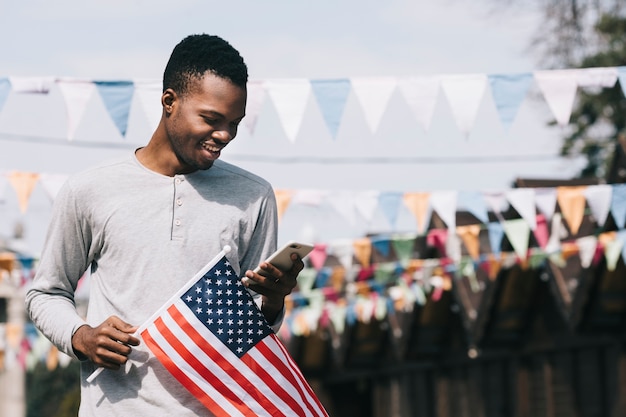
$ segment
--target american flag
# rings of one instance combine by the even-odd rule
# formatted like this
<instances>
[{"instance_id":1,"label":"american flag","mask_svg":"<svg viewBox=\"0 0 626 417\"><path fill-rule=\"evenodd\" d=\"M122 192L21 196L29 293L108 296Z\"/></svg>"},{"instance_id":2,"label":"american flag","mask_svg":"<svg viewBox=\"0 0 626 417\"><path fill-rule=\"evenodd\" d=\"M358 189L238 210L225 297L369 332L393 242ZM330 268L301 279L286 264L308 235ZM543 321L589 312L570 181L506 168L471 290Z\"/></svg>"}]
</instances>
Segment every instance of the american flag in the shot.
<instances>
[{"instance_id":1,"label":"american flag","mask_svg":"<svg viewBox=\"0 0 626 417\"><path fill-rule=\"evenodd\" d=\"M225 256L229 248L225 249L203 269L138 330L147 346L172 375L216 416L329 416L285 348L271 329L248 291L244 287Z\"/></svg>"}]
</instances>

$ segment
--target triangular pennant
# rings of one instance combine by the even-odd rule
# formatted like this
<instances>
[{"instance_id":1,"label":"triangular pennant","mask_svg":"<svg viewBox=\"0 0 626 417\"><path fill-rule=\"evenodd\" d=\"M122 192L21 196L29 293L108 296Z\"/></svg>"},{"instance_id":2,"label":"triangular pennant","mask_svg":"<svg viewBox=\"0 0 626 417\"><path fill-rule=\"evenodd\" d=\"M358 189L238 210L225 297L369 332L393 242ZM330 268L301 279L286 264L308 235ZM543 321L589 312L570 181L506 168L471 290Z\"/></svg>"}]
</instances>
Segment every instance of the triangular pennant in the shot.
<instances>
[{"instance_id":1,"label":"triangular pennant","mask_svg":"<svg viewBox=\"0 0 626 417\"><path fill-rule=\"evenodd\" d=\"M611 207L610 211L619 230L620 229L624 229L626 220L626 184L613 184L612 187L612 194Z\"/></svg>"},{"instance_id":2,"label":"triangular pennant","mask_svg":"<svg viewBox=\"0 0 626 417\"><path fill-rule=\"evenodd\" d=\"M380 237L371 237L371 243L374 249L384 257L388 257L390 253L391 248L390 239L387 237L378 236Z\"/></svg>"},{"instance_id":3,"label":"triangular pennant","mask_svg":"<svg viewBox=\"0 0 626 417\"><path fill-rule=\"evenodd\" d=\"M564 227L562 223L562 218L561 213L555 213L552 218L551 222L550 233L550 237L547 244L544 248L544 251L549 254L559 252L561 247L560 243L563 235L566 235L566 231L564 231Z\"/></svg>"},{"instance_id":4,"label":"triangular pennant","mask_svg":"<svg viewBox=\"0 0 626 417\"><path fill-rule=\"evenodd\" d=\"M617 238L621 243L622 252L621 250L622 261L626 264L626 229L622 229L617 231Z\"/></svg>"},{"instance_id":5,"label":"triangular pennant","mask_svg":"<svg viewBox=\"0 0 626 417\"><path fill-rule=\"evenodd\" d=\"M578 76L576 70L549 70L547 71L535 71L534 74L535 79L553 115L560 126L566 126L569 122L576 95L578 85L577 78Z\"/></svg>"},{"instance_id":6,"label":"triangular pennant","mask_svg":"<svg viewBox=\"0 0 626 417\"><path fill-rule=\"evenodd\" d=\"M473 126L482 100L485 92L487 81L486 75L482 74L464 75L448 76L442 77L441 84L443 90L446 96L456 123L461 132L467 137Z\"/></svg>"},{"instance_id":7,"label":"triangular pennant","mask_svg":"<svg viewBox=\"0 0 626 417\"><path fill-rule=\"evenodd\" d=\"M0 111L1 111L6 101L11 90L11 84L8 78L4 77L6 78L0 78Z\"/></svg>"},{"instance_id":8,"label":"triangular pennant","mask_svg":"<svg viewBox=\"0 0 626 417\"><path fill-rule=\"evenodd\" d=\"M334 256L346 270L350 270L353 264L354 248L353 241L349 239L343 239L339 240L336 240L329 244L327 248L328 255Z\"/></svg>"},{"instance_id":9,"label":"triangular pennant","mask_svg":"<svg viewBox=\"0 0 626 417\"><path fill-rule=\"evenodd\" d=\"M53 201L64 183L65 183L69 175L62 174L41 173L39 180L44 190L50 199L52 201Z\"/></svg>"},{"instance_id":10,"label":"triangular pennant","mask_svg":"<svg viewBox=\"0 0 626 417\"><path fill-rule=\"evenodd\" d=\"M356 212L354 195L352 191L347 191L331 191L328 196L328 202L349 224L354 225L356 221L355 216Z\"/></svg>"},{"instance_id":11,"label":"triangular pennant","mask_svg":"<svg viewBox=\"0 0 626 417\"><path fill-rule=\"evenodd\" d=\"M403 264L407 264L412 257L415 244L415 237L404 236L406 237L394 237L391 241L393 247L399 262L400 261Z\"/></svg>"},{"instance_id":12,"label":"triangular pennant","mask_svg":"<svg viewBox=\"0 0 626 417\"><path fill-rule=\"evenodd\" d=\"M436 248L439 252L440 257L446 257L446 245L448 238L448 229L430 229L427 234L426 241L428 246Z\"/></svg>"},{"instance_id":13,"label":"triangular pennant","mask_svg":"<svg viewBox=\"0 0 626 417\"><path fill-rule=\"evenodd\" d=\"M379 195L379 206L391 226L395 227L399 209L402 203L403 193L399 192L381 192Z\"/></svg>"},{"instance_id":14,"label":"triangular pennant","mask_svg":"<svg viewBox=\"0 0 626 417\"><path fill-rule=\"evenodd\" d=\"M575 69L577 77L577 82L579 87L597 89L612 88L618 80L618 69L615 67L595 67L593 68L589 68Z\"/></svg>"},{"instance_id":15,"label":"triangular pennant","mask_svg":"<svg viewBox=\"0 0 626 417\"><path fill-rule=\"evenodd\" d=\"M292 204L299 204L313 206L320 206L322 202L324 202L329 194L327 190L301 189L303 190L295 190L292 196Z\"/></svg>"},{"instance_id":16,"label":"triangular pennant","mask_svg":"<svg viewBox=\"0 0 626 417\"><path fill-rule=\"evenodd\" d=\"M242 122L247 128L251 135L253 135L255 131L257 122L265 101L266 93L264 82L260 81L248 81L247 86L247 92L246 115Z\"/></svg>"},{"instance_id":17,"label":"triangular pennant","mask_svg":"<svg viewBox=\"0 0 626 417\"><path fill-rule=\"evenodd\" d=\"M417 224L417 229L419 234L424 234L425 231L430 219L429 202L430 196L430 192L408 192L403 194L403 202L415 217Z\"/></svg>"},{"instance_id":18,"label":"triangular pennant","mask_svg":"<svg viewBox=\"0 0 626 417\"><path fill-rule=\"evenodd\" d=\"M367 267L370 265L371 253L372 249L371 240L368 238L362 238L354 241L353 243L354 255L357 260L363 267Z\"/></svg>"},{"instance_id":19,"label":"triangular pennant","mask_svg":"<svg viewBox=\"0 0 626 417\"><path fill-rule=\"evenodd\" d=\"M426 132L429 130L434 114L440 87L440 76L426 76L424 77L411 77L403 78L398 81L398 87L405 100L413 112L418 122Z\"/></svg>"},{"instance_id":20,"label":"triangular pennant","mask_svg":"<svg viewBox=\"0 0 626 417\"><path fill-rule=\"evenodd\" d=\"M287 137L292 142L294 142L299 131L310 95L311 85L308 79L284 79L280 80L272 80L266 81L264 85L275 107Z\"/></svg>"},{"instance_id":21,"label":"triangular pennant","mask_svg":"<svg viewBox=\"0 0 626 417\"><path fill-rule=\"evenodd\" d=\"M577 234L583 219L585 210L585 204L586 200L584 194L586 186L577 186L573 187L557 187L557 199L561 212L573 235Z\"/></svg>"},{"instance_id":22,"label":"triangular pennant","mask_svg":"<svg viewBox=\"0 0 626 417\"><path fill-rule=\"evenodd\" d=\"M453 190L446 190L444 191L435 191L431 193L430 200L432 209L437 212L437 213L445 223L448 228L454 230L456 227L457 191Z\"/></svg>"},{"instance_id":23,"label":"triangular pennant","mask_svg":"<svg viewBox=\"0 0 626 417\"><path fill-rule=\"evenodd\" d=\"M616 267L623 248L624 243L621 239L617 238L617 233L614 232L608 235L603 234L599 236L599 240L602 237L607 268L610 271L614 271ZM605 238L610 235L610 239Z\"/></svg>"},{"instance_id":24,"label":"triangular pennant","mask_svg":"<svg viewBox=\"0 0 626 417\"><path fill-rule=\"evenodd\" d=\"M356 191L354 196L355 200L355 206L357 210L366 221L371 222L378 207L378 204L380 192L376 190L370 190L366 191Z\"/></svg>"},{"instance_id":25,"label":"triangular pennant","mask_svg":"<svg viewBox=\"0 0 626 417\"><path fill-rule=\"evenodd\" d=\"M622 67L618 67L618 77L620 85L622 89L623 94L626 96L626 66L620 66Z\"/></svg>"},{"instance_id":26,"label":"triangular pennant","mask_svg":"<svg viewBox=\"0 0 626 417\"><path fill-rule=\"evenodd\" d=\"M65 102L67 110L67 121L68 125L67 132L67 136L69 140L73 140L77 129L87 106L96 88L94 83L90 81L71 79L58 79L57 83Z\"/></svg>"},{"instance_id":27,"label":"triangular pennant","mask_svg":"<svg viewBox=\"0 0 626 417\"><path fill-rule=\"evenodd\" d=\"M469 254L474 260L478 259L480 255L479 234L481 229L479 225L475 224L473 225L457 226L456 231L457 235L461 238Z\"/></svg>"},{"instance_id":28,"label":"triangular pennant","mask_svg":"<svg viewBox=\"0 0 626 417\"><path fill-rule=\"evenodd\" d=\"M308 257L314 269L318 271L323 268L327 258L327 248L326 244L320 243L315 243L313 249Z\"/></svg>"},{"instance_id":29,"label":"triangular pennant","mask_svg":"<svg viewBox=\"0 0 626 417\"><path fill-rule=\"evenodd\" d=\"M109 114L123 138L126 134L134 89L134 83L131 81L95 81L100 96Z\"/></svg>"},{"instance_id":30,"label":"triangular pennant","mask_svg":"<svg viewBox=\"0 0 626 417\"><path fill-rule=\"evenodd\" d=\"M24 214L28 207L30 197L38 181L39 177L39 173L12 171L14 172L9 173L8 179L11 184L17 193L20 210Z\"/></svg>"},{"instance_id":31,"label":"triangular pennant","mask_svg":"<svg viewBox=\"0 0 626 417\"><path fill-rule=\"evenodd\" d=\"M527 222L523 219L506 220L503 225L505 233L515 252L521 260L526 260L527 256L530 232L530 228Z\"/></svg>"},{"instance_id":32,"label":"triangular pennant","mask_svg":"<svg viewBox=\"0 0 626 417\"><path fill-rule=\"evenodd\" d=\"M134 82L136 96L141 107L152 130L156 129L160 121L162 115L163 109L161 102L161 98L163 91L163 87L162 82L151 80L135 79Z\"/></svg>"},{"instance_id":33,"label":"triangular pennant","mask_svg":"<svg viewBox=\"0 0 626 417\"><path fill-rule=\"evenodd\" d=\"M482 193L478 191L459 191L458 196L457 208L466 210L476 217L481 223L485 224L489 222L488 215L488 208Z\"/></svg>"},{"instance_id":34,"label":"triangular pennant","mask_svg":"<svg viewBox=\"0 0 626 417\"><path fill-rule=\"evenodd\" d=\"M350 79L336 79L334 80L311 80L311 85L319 107L331 135L334 139L336 137L343 115L348 96L351 90Z\"/></svg>"},{"instance_id":35,"label":"triangular pennant","mask_svg":"<svg viewBox=\"0 0 626 417\"><path fill-rule=\"evenodd\" d=\"M536 220L537 224L535 230L534 228L533 233L537 242L541 248L545 248L549 240L549 233L548 228L547 221L544 215L538 214Z\"/></svg>"},{"instance_id":36,"label":"triangular pennant","mask_svg":"<svg viewBox=\"0 0 626 417\"><path fill-rule=\"evenodd\" d=\"M366 121L372 133L376 132L386 110L388 104L397 84L397 80L392 77L364 77L362 78L351 78L351 82L352 88L363 109Z\"/></svg>"},{"instance_id":37,"label":"triangular pennant","mask_svg":"<svg viewBox=\"0 0 626 417\"><path fill-rule=\"evenodd\" d=\"M502 246L502 239L504 236L504 229L501 223L493 222L486 225L489 232L489 244L491 247L491 252L495 255L499 255L501 251L500 247Z\"/></svg>"},{"instance_id":38,"label":"triangular pennant","mask_svg":"<svg viewBox=\"0 0 626 417\"><path fill-rule=\"evenodd\" d=\"M6 174L2 172L0 172L0 203L4 203L6 198L6 196L5 195L8 183L8 174Z\"/></svg>"},{"instance_id":39,"label":"triangular pennant","mask_svg":"<svg viewBox=\"0 0 626 417\"><path fill-rule=\"evenodd\" d=\"M298 284L298 291L303 294L308 294L313 287L317 273L317 270L313 268L304 268L298 275L297 286Z\"/></svg>"},{"instance_id":40,"label":"triangular pennant","mask_svg":"<svg viewBox=\"0 0 626 417\"><path fill-rule=\"evenodd\" d=\"M598 185L592 185L588 186L584 193L587 203L598 225L603 226L606 221L611 206L612 192L612 186L607 184L602 184Z\"/></svg>"},{"instance_id":41,"label":"triangular pennant","mask_svg":"<svg viewBox=\"0 0 626 417\"><path fill-rule=\"evenodd\" d=\"M13 76L9 77L11 86L13 91L17 93L44 94L48 94L52 85L55 80L51 77L27 77Z\"/></svg>"},{"instance_id":42,"label":"triangular pennant","mask_svg":"<svg viewBox=\"0 0 626 417\"><path fill-rule=\"evenodd\" d=\"M483 190L482 193L484 199L490 209L498 216L500 216L501 212L507 210L509 205L507 200L505 191L495 190Z\"/></svg>"},{"instance_id":43,"label":"triangular pennant","mask_svg":"<svg viewBox=\"0 0 626 417\"><path fill-rule=\"evenodd\" d=\"M546 188L541 187L539 188L535 188L535 203L538 210L546 217L546 221L550 221L555 211L556 207L557 197L556 188L550 187L551 188L546 187Z\"/></svg>"},{"instance_id":44,"label":"triangular pennant","mask_svg":"<svg viewBox=\"0 0 626 417\"><path fill-rule=\"evenodd\" d=\"M596 236L586 236L575 240L579 250L579 255L582 268L588 268L590 267L596 252L597 243L598 240Z\"/></svg>"},{"instance_id":45,"label":"triangular pennant","mask_svg":"<svg viewBox=\"0 0 626 417\"><path fill-rule=\"evenodd\" d=\"M274 192L276 200L277 206L277 215L279 220L280 220L290 204L293 192L291 190L281 189L275 189Z\"/></svg>"},{"instance_id":46,"label":"triangular pennant","mask_svg":"<svg viewBox=\"0 0 626 417\"><path fill-rule=\"evenodd\" d=\"M513 207L520 215L524 219L525 219L533 231L536 227L536 215L535 196L535 192L533 188L517 188L506 191L506 195L507 199Z\"/></svg>"},{"instance_id":47,"label":"triangular pennant","mask_svg":"<svg viewBox=\"0 0 626 417\"><path fill-rule=\"evenodd\" d=\"M521 73L519 74L497 74L488 76L493 98L502 124L507 131L512 124L519 108L525 98L532 83L533 77L532 73Z\"/></svg>"}]
</instances>

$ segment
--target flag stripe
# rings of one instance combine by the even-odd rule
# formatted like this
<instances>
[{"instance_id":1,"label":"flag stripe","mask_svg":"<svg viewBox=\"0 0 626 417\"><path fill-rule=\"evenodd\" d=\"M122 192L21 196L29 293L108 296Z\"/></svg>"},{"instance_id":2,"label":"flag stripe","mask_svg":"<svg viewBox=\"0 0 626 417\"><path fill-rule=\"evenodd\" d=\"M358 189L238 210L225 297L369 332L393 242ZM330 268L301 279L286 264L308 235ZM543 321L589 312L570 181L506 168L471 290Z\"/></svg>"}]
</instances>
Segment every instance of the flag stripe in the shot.
<instances>
[{"instance_id":1,"label":"flag stripe","mask_svg":"<svg viewBox=\"0 0 626 417\"><path fill-rule=\"evenodd\" d=\"M297 392L297 396L306 402L305 407L310 408L308 403L302 390L288 368L284 366L284 364L276 360L277 358L275 354L269 350L265 343L262 342L257 345L258 352L256 353L271 364L272 364L274 368L283 378L289 382L289 386L294 388Z\"/></svg>"},{"instance_id":2,"label":"flag stripe","mask_svg":"<svg viewBox=\"0 0 626 417\"><path fill-rule=\"evenodd\" d=\"M271 369L271 367L266 367L261 363L257 362L252 353L248 355L244 355L241 359L244 363L264 380L268 385L272 391L276 393L287 402L292 410L299 411L298 415L301 416L309 415L302 410L303 406L308 408L308 404L297 404L293 396L293 393L288 393L279 383L272 374L268 373L266 369ZM302 393L299 389L298 392L299 396L304 400ZM266 343L261 342L256 346L259 348Z\"/></svg>"},{"instance_id":3,"label":"flag stripe","mask_svg":"<svg viewBox=\"0 0 626 417\"><path fill-rule=\"evenodd\" d=\"M177 336L173 334L169 327L164 324L163 320L160 317L155 323L156 328L164 338L176 351L180 356L203 380L207 381L228 401L244 415L254 416L256 413L240 401L238 397L221 379L205 366L182 344ZM177 311L173 305L168 311L171 315L173 310Z\"/></svg>"},{"instance_id":4,"label":"flag stripe","mask_svg":"<svg viewBox=\"0 0 626 417\"><path fill-rule=\"evenodd\" d=\"M255 385L234 366L209 344L206 343L206 338L202 336L196 331L195 327L190 324L187 319L176 307L176 305L172 305L167 311L177 324L193 342L198 347L214 362L220 364L220 368L240 386L244 391L258 402L264 410L273 416L285 416ZM188 362L194 361L193 368L203 374L206 367L191 354ZM218 379L217 383L223 386L219 391L226 390L231 391ZM177 338L171 335L173 341L178 342ZM207 376L215 378L216 376L212 374ZM212 381L212 379L207 378L207 380Z\"/></svg>"},{"instance_id":5,"label":"flag stripe","mask_svg":"<svg viewBox=\"0 0 626 417\"><path fill-rule=\"evenodd\" d=\"M278 349L270 349L278 356L277 350L282 353L283 359L282 357L281 363L289 364L294 374L298 377L300 386L306 390L310 397L317 404L318 408L318 413L320 413L327 416L328 415L325 410L323 406L310 386L306 380L306 379L293 359L286 350L285 346L281 343L276 335L272 333L271 338L266 338L267 343L269 347L269 341L271 341L276 345Z\"/></svg>"},{"instance_id":6,"label":"flag stripe","mask_svg":"<svg viewBox=\"0 0 626 417\"><path fill-rule=\"evenodd\" d=\"M279 407L287 408L282 399L269 389L264 382L255 372L242 365L241 360L234 355L229 349L225 347L205 328L198 322L194 328L204 339L201 347L191 340L187 334L182 331L172 317L168 315L164 315L164 322L171 328L182 344L188 346L193 356L198 358L199 361L206 364L213 364L216 376L234 389L240 388L240 391L244 391L241 395L246 401L253 402L252 397L248 395L238 383L232 379L224 369L224 363L234 366L233 362L239 365L240 369L253 386L261 388L272 403ZM218 361L214 361L203 349L203 347L213 348L217 353ZM259 404L255 402L258 415L269 415ZM197 321L195 317L190 317L191 322ZM290 411L287 415L292 415Z\"/></svg>"},{"instance_id":7,"label":"flag stripe","mask_svg":"<svg viewBox=\"0 0 626 417\"><path fill-rule=\"evenodd\" d=\"M220 415L218 411L221 411L225 416L228 415L222 407L209 396L182 371L179 368L156 342L152 337L147 328L141 334L143 339L146 344L168 371L200 401L209 409L218 416Z\"/></svg>"}]
</instances>

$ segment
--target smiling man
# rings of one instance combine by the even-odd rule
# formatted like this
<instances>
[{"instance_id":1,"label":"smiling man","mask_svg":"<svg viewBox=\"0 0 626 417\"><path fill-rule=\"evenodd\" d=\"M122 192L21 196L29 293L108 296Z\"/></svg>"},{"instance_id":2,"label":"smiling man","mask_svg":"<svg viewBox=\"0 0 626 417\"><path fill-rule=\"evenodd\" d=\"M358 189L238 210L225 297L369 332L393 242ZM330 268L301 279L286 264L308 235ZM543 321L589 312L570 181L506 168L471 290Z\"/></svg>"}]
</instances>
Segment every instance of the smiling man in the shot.
<instances>
[{"instance_id":1,"label":"smiling man","mask_svg":"<svg viewBox=\"0 0 626 417\"><path fill-rule=\"evenodd\" d=\"M81 416L187 416L208 415L204 406L178 383L132 333L227 244L232 249L227 258L237 274L249 278L245 283L275 331L281 323L285 297L296 286L296 277L303 267L302 260L293 254L291 270L281 271L263 261L276 249L277 219L273 188L262 178L218 159L223 148L235 138L239 124L245 115L247 68L239 53L228 43L217 36L193 35L182 40L174 49L164 72L161 121L147 145L122 160L105 163L69 178L56 199L47 238L33 285L26 296L27 308L34 323L62 351L81 360ZM74 293L79 279L88 268L91 273L91 289L87 319L81 318L75 310ZM107 369L91 384L85 379L99 366ZM252 271L258 265L262 268L260 274Z\"/></svg>"}]
</instances>

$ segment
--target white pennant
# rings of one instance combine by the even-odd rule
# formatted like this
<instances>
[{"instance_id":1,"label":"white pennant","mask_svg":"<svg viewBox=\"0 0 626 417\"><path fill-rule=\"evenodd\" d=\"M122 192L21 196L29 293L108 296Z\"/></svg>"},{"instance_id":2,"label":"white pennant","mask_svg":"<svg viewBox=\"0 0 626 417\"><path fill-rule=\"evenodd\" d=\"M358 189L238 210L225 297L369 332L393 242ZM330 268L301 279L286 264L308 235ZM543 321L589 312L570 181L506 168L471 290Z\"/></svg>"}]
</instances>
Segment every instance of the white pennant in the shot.
<instances>
[{"instance_id":1,"label":"white pennant","mask_svg":"<svg viewBox=\"0 0 626 417\"><path fill-rule=\"evenodd\" d=\"M595 68L590 68L576 69L577 79L578 86L584 88L611 88L616 84L618 77L618 69L615 67L597 67Z\"/></svg>"},{"instance_id":2,"label":"white pennant","mask_svg":"<svg viewBox=\"0 0 626 417\"><path fill-rule=\"evenodd\" d=\"M485 93L486 87L488 80L486 74L472 74L468 75L446 76L441 78L441 86L447 98L457 125L463 134L467 137L473 126L482 100Z\"/></svg>"},{"instance_id":3,"label":"white pennant","mask_svg":"<svg viewBox=\"0 0 626 417\"><path fill-rule=\"evenodd\" d=\"M607 184L602 184L600 185L592 185L587 187L584 191L584 195L588 205L599 226L603 226L605 223L611 207L612 193L612 186Z\"/></svg>"},{"instance_id":4,"label":"white pennant","mask_svg":"<svg viewBox=\"0 0 626 417\"><path fill-rule=\"evenodd\" d=\"M97 87L89 80L83 80L66 78L57 80L57 84L66 104L67 114L67 125L68 123L67 134L68 140L73 140L77 129L84 114L86 108Z\"/></svg>"},{"instance_id":5,"label":"white pennant","mask_svg":"<svg viewBox=\"0 0 626 417\"><path fill-rule=\"evenodd\" d=\"M5 201L5 194L7 187L8 183L8 179L6 173L2 172L0 172L0 203L4 203Z\"/></svg>"},{"instance_id":6,"label":"white pennant","mask_svg":"<svg viewBox=\"0 0 626 417\"><path fill-rule=\"evenodd\" d=\"M537 225L536 220L535 191L531 188L517 188L506 191L506 195L507 199L510 203L520 215L524 219L527 221L531 230L535 230Z\"/></svg>"},{"instance_id":7,"label":"white pennant","mask_svg":"<svg viewBox=\"0 0 626 417\"><path fill-rule=\"evenodd\" d=\"M135 87L134 93L136 94L150 126L153 131L159 125L163 110L161 102L162 90L163 87L161 82L150 80L135 79L137 80L133 80Z\"/></svg>"},{"instance_id":8,"label":"white pennant","mask_svg":"<svg viewBox=\"0 0 626 417\"><path fill-rule=\"evenodd\" d=\"M506 198L506 195L504 191L494 190L486 190L482 192L483 198L491 209L496 215L501 217L500 212L508 210L509 204Z\"/></svg>"},{"instance_id":9,"label":"white pennant","mask_svg":"<svg viewBox=\"0 0 626 417\"><path fill-rule=\"evenodd\" d=\"M41 173L39 178L39 182L40 182L44 190L52 202L56 197L56 196L63 185L66 181L69 175L63 174Z\"/></svg>"},{"instance_id":10,"label":"white pennant","mask_svg":"<svg viewBox=\"0 0 626 417\"><path fill-rule=\"evenodd\" d=\"M328 201L333 208L344 217L344 219L348 221L350 225L354 225L356 220L355 216L356 212L355 203L354 193L351 191L332 191L328 197Z\"/></svg>"},{"instance_id":11,"label":"white pennant","mask_svg":"<svg viewBox=\"0 0 626 417\"><path fill-rule=\"evenodd\" d=\"M560 243L562 235L567 232L566 231L562 223L562 217L560 213L555 213L552 218L551 228L550 232L550 236L545 248L544 251L548 254L556 253L560 251Z\"/></svg>"},{"instance_id":12,"label":"white pennant","mask_svg":"<svg viewBox=\"0 0 626 417\"><path fill-rule=\"evenodd\" d=\"M569 122L576 95L578 84L578 74L576 70L551 70L549 71L538 71L534 72L535 79L545 99L555 118L560 126L566 126Z\"/></svg>"},{"instance_id":13,"label":"white pennant","mask_svg":"<svg viewBox=\"0 0 626 417\"><path fill-rule=\"evenodd\" d=\"M354 251L353 242L351 239L343 239L339 240L336 240L330 243L327 248L327 254L336 257L340 263L346 270L346 271L350 270L353 264Z\"/></svg>"},{"instance_id":14,"label":"white pennant","mask_svg":"<svg viewBox=\"0 0 626 417\"><path fill-rule=\"evenodd\" d=\"M456 226L457 192L458 191L433 191L430 196L430 203L433 210L437 212L437 213L446 224L447 228L454 230Z\"/></svg>"},{"instance_id":15,"label":"white pennant","mask_svg":"<svg viewBox=\"0 0 626 417\"><path fill-rule=\"evenodd\" d=\"M292 196L291 204L299 204L313 206L320 206L323 201L327 198L329 192L325 190L304 189L302 190L296 190Z\"/></svg>"},{"instance_id":16,"label":"white pennant","mask_svg":"<svg viewBox=\"0 0 626 417\"><path fill-rule=\"evenodd\" d=\"M417 120L425 131L429 130L434 114L440 87L440 76L411 77L403 78L398 81L398 87L405 100L412 110Z\"/></svg>"},{"instance_id":17,"label":"white pennant","mask_svg":"<svg viewBox=\"0 0 626 417\"><path fill-rule=\"evenodd\" d=\"M369 222L371 222L378 207L379 198L380 192L376 190L370 190L368 191L359 191L355 193L355 205L357 210L363 217L363 218Z\"/></svg>"},{"instance_id":18,"label":"white pennant","mask_svg":"<svg viewBox=\"0 0 626 417\"><path fill-rule=\"evenodd\" d=\"M287 137L292 142L294 142L299 131L304 115L311 91L311 85L308 79L284 79L282 80L269 80L264 83L266 90L273 102Z\"/></svg>"},{"instance_id":19,"label":"white pennant","mask_svg":"<svg viewBox=\"0 0 626 417\"><path fill-rule=\"evenodd\" d=\"M505 233L515 252L520 259L524 260L527 258L530 230L528 223L523 219L515 219L511 220L508 220L504 222L503 226Z\"/></svg>"},{"instance_id":20,"label":"white pennant","mask_svg":"<svg viewBox=\"0 0 626 417\"><path fill-rule=\"evenodd\" d=\"M535 203L539 211L545 215L547 222L551 219L554 214L556 208L557 196L556 188L542 187L535 189Z\"/></svg>"},{"instance_id":21,"label":"white pennant","mask_svg":"<svg viewBox=\"0 0 626 417\"><path fill-rule=\"evenodd\" d=\"M376 132L388 104L397 84L397 80L392 77L365 77L361 78L351 78L350 81L354 92L362 107L368 125L372 133Z\"/></svg>"},{"instance_id":22,"label":"white pennant","mask_svg":"<svg viewBox=\"0 0 626 417\"><path fill-rule=\"evenodd\" d=\"M597 237L592 235L593 236L587 236L577 239L576 242L579 249L579 255L582 268L589 268L593 260L596 251L597 243Z\"/></svg>"},{"instance_id":23,"label":"white pennant","mask_svg":"<svg viewBox=\"0 0 626 417\"><path fill-rule=\"evenodd\" d=\"M11 85L11 90L18 93L27 93L44 94L48 94L51 87L54 81L54 77L21 77L9 77Z\"/></svg>"},{"instance_id":24,"label":"white pennant","mask_svg":"<svg viewBox=\"0 0 626 417\"><path fill-rule=\"evenodd\" d=\"M263 82L259 81L249 81L247 84L247 94L246 115L243 122L251 134L254 134L259 115L261 112L266 96L266 91Z\"/></svg>"}]
</instances>

